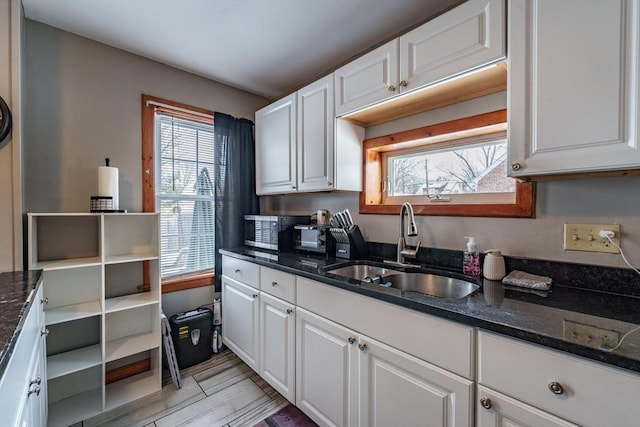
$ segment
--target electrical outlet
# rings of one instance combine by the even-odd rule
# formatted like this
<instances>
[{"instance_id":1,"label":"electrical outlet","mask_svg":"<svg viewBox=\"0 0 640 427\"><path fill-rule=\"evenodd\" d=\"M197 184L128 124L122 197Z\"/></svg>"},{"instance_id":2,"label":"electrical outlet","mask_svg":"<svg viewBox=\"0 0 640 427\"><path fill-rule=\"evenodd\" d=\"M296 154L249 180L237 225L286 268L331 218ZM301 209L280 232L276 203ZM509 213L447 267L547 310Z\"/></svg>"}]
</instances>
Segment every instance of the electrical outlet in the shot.
<instances>
[{"instance_id":1,"label":"electrical outlet","mask_svg":"<svg viewBox=\"0 0 640 427\"><path fill-rule=\"evenodd\" d=\"M579 323L564 319L563 322L563 335L566 340L591 347L600 348L613 348L618 345L620 338L620 333L616 331L612 331L589 325Z\"/></svg>"},{"instance_id":2,"label":"electrical outlet","mask_svg":"<svg viewBox=\"0 0 640 427\"><path fill-rule=\"evenodd\" d=\"M620 253L617 247L612 244L608 239L599 236L600 230L609 230L615 232L615 236L611 239L620 247L621 228L619 224L564 224L564 243L563 248L566 250L585 251L611 253L615 254Z\"/></svg>"}]
</instances>

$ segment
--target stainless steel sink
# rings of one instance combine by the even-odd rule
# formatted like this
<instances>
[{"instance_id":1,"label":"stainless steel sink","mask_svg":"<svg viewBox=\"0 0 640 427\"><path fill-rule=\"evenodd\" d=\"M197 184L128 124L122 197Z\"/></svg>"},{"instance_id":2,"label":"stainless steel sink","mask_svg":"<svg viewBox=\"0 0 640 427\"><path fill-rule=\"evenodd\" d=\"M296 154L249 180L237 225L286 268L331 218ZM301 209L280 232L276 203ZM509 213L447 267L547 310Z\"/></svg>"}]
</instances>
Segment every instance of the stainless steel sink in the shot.
<instances>
[{"instance_id":1,"label":"stainless steel sink","mask_svg":"<svg viewBox=\"0 0 640 427\"><path fill-rule=\"evenodd\" d=\"M391 283L389 287L400 290L403 292L414 292L444 298L451 298L455 299L464 297L471 294L479 288L479 285L459 279L450 277L426 273L401 273L383 276L386 284Z\"/></svg>"},{"instance_id":2,"label":"stainless steel sink","mask_svg":"<svg viewBox=\"0 0 640 427\"><path fill-rule=\"evenodd\" d=\"M411 297L413 293L438 297L456 299L465 297L479 289L479 285L462 279L428 272L406 272L366 263L355 263L347 266L328 267L326 272L348 278L357 280L367 285L369 289L385 289L389 291L393 289L400 293L400 297Z\"/></svg>"}]
</instances>

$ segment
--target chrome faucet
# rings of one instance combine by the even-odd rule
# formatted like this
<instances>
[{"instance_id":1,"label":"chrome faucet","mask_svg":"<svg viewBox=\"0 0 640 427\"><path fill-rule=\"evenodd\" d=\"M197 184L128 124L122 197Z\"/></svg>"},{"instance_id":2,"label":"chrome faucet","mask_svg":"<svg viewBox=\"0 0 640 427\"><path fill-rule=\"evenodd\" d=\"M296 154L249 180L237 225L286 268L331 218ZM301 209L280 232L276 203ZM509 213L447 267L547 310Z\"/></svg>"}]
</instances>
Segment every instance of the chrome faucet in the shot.
<instances>
[{"instance_id":1,"label":"chrome faucet","mask_svg":"<svg viewBox=\"0 0 640 427\"><path fill-rule=\"evenodd\" d=\"M397 247L397 256L396 263L405 264L405 258L407 257L416 258L421 242L419 241L415 249L408 249L406 246L404 225L405 213L408 215L409 219L407 226L407 236L418 236L412 205L408 202L404 202L400 210L400 232Z\"/></svg>"}]
</instances>

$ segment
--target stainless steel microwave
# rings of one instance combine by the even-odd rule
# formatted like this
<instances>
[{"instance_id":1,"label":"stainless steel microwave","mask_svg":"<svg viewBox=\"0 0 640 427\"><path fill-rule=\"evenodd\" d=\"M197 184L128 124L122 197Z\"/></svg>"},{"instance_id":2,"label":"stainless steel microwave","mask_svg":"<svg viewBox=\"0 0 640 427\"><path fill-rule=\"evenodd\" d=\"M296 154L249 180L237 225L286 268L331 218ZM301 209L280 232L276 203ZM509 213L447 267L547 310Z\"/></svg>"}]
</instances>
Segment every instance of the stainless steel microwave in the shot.
<instances>
[{"instance_id":1,"label":"stainless steel microwave","mask_svg":"<svg viewBox=\"0 0 640 427\"><path fill-rule=\"evenodd\" d=\"M292 251L296 247L294 228L295 225L310 223L310 216L288 216L278 215L274 216L256 215L245 215L244 220L245 226L244 243L249 246L277 251Z\"/></svg>"}]
</instances>

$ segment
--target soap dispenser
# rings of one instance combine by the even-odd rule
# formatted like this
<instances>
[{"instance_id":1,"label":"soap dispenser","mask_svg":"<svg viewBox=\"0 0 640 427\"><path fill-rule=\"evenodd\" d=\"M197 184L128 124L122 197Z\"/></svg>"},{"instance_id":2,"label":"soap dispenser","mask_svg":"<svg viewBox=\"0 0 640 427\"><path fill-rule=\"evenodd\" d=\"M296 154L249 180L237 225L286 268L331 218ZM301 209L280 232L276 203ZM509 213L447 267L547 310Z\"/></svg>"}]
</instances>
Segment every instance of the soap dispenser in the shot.
<instances>
[{"instance_id":1,"label":"soap dispenser","mask_svg":"<svg viewBox=\"0 0 640 427\"><path fill-rule=\"evenodd\" d=\"M463 274L475 276L479 276L481 271L480 266L480 257L477 251L475 239L474 237L464 237L467 239L467 243L466 248L463 254Z\"/></svg>"},{"instance_id":2,"label":"soap dispenser","mask_svg":"<svg viewBox=\"0 0 640 427\"><path fill-rule=\"evenodd\" d=\"M483 269L483 274L486 279L493 280L501 280L505 275L505 264L504 259L499 250L492 249L486 251L486 255L484 260Z\"/></svg>"}]
</instances>

